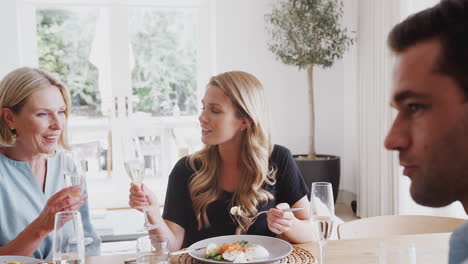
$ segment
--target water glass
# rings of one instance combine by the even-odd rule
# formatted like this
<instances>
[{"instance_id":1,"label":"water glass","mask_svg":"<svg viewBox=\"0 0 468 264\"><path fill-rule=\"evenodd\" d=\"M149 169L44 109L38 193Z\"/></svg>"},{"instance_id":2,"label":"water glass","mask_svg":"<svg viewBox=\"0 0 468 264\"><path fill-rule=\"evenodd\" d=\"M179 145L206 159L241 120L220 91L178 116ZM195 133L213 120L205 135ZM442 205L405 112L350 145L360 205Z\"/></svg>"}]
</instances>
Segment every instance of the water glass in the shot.
<instances>
[{"instance_id":1,"label":"water glass","mask_svg":"<svg viewBox=\"0 0 468 264\"><path fill-rule=\"evenodd\" d=\"M379 260L379 264L416 264L416 251L414 245L412 244L408 246L402 246L388 245L388 243L382 242L380 244Z\"/></svg>"},{"instance_id":2,"label":"water glass","mask_svg":"<svg viewBox=\"0 0 468 264\"><path fill-rule=\"evenodd\" d=\"M84 264L85 254L84 235L82 221L80 212L76 211L63 211L65 212L60 212L55 215L55 219L53 235L53 264Z\"/></svg>"},{"instance_id":3,"label":"water glass","mask_svg":"<svg viewBox=\"0 0 468 264\"><path fill-rule=\"evenodd\" d=\"M169 255L168 242L167 238L163 236L154 234L149 234L151 235L138 238L137 243L137 255L136 260L137 264L169 264L169 259L170 259Z\"/></svg>"}]
</instances>

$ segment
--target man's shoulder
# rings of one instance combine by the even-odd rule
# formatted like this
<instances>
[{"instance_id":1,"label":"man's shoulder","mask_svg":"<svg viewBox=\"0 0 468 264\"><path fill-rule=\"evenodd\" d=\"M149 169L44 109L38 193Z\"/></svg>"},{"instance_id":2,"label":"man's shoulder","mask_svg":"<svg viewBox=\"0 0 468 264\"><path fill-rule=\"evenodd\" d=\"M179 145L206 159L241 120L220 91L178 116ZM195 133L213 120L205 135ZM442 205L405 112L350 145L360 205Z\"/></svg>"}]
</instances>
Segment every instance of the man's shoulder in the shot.
<instances>
[{"instance_id":1,"label":"man's shoulder","mask_svg":"<svg viewBox=\"0 0 468 264\"><path fill-rule=\"evenodd\" d=\"M464 223L457 228L454 232L455 233L459 233L468 234L468 221L464 221L466 222Z\"/></svg>"},{"instance_id":2,"label":"man's shoulder","mask_svg":"<svg viewBox=\"0 0 468 264\"><path fill-rule=\"evenodd\" d=\"M452 234L450 239L452 243L456 241L463 240L468 240L468 222L465 222L456 229Z\"/></svg>"}]
</instances>

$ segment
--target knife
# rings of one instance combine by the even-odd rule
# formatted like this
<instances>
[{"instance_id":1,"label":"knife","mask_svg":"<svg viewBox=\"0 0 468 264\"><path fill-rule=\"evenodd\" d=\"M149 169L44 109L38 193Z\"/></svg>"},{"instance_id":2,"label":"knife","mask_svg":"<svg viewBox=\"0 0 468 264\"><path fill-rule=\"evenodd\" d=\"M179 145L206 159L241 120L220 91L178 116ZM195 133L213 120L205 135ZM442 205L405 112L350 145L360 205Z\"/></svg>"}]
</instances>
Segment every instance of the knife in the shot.
<instances>
[{"instance_id":1,"label":"knife","mask_svg":"<svg viewBox=\"0 0 468 264\"><path fill-rule=\"evenodd\" d=\"M197 248L181 250L172 252L170 252L170 255L175 256L173 255L178 255L192 252L204 249L207 247L205 246L206 247L201 247Z\"/></svg>"},{"instance_id":2,"label":"knife","mask_svg":"<svg viewBox=\"0 0 468 264\"><path fill-rule=\"evenodd\" d=\"M196 251L201 250L206 248L206 246L204 247L195 248L191 249L180 250L178 251L170 252L168 253L172 256L179 255ZM129 258L124 261L125 264L131 264L136 263L136 259L134 258Z\"/></svg>"}]
</instances>

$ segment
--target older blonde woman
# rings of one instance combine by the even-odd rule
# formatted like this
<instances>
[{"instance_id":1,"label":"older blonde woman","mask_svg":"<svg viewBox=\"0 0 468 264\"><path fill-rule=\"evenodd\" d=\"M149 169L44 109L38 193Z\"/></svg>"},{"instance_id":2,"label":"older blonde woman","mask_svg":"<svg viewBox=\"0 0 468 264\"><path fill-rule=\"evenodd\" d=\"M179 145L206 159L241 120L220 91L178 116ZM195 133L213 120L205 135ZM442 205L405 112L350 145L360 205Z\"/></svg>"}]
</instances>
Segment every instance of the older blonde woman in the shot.
<instances>
[{"instance_id":1,"label":"older blonde woman","mask_svg":"<svg viewBox=\"0 0 468 264\"><path fill-rule=\"evenodd\" d=\"M6 75L0 83L0 209L0 255L16 255L31 256L41 259L50 259L52 255L52 238L49 234L53 231L55 213L70 210L80 210L82 217L86 236L93 238L93 242L86 247L86 255L99 255L100 243L100 238L91 226L86 194L70 197L70 193L80 191L80 187L74 186L63 189L63 178L60 167L60 155L57 151L58 147L68 148L66 132L68 118L70 110L70 98L69 93L62 83L40 69L30 68L19 68Z\"/></svg>"},{"instance_id":2,"label":"older blonde woman","mask_svg":"<svg viewBox=\"0 0 468 264\"><path fill-rule=\"evenodd\" d=\"M170 249L175 250L203 239L216 236L234 234L237 226L241 225L248 234L271 236L282 234L294 242L305 242L313 239L308 220L309 216L308 189L304 182L289 150L284 147L271 144L267 106L262 85L252 74L236 71L219 74L211 78L202 101L203 109L199 118L202 130L202 140L205 146L201 151L180 160L175 166L170 174L163 216L159 212L160 201L150 190L133 185L130 189L130 206L137 209L147 205L149 209L149 220L160 227L149 232L161 234L169 238ZM259 216L255 223L243 218L234 219L229 210L234 205L242 206L244 214L253 215L262 210L269 210L268 214ZM305 209L294 213L280 211L289 207L299 207Z\"/></svg>"}]
</instances>

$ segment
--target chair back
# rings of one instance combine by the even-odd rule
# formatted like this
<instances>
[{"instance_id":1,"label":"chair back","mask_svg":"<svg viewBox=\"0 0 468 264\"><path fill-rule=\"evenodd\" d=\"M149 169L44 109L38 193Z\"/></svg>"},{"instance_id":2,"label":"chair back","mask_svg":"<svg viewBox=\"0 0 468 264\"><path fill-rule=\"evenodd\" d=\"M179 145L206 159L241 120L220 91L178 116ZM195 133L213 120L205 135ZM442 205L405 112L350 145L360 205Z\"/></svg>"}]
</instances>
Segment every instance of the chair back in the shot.
<instances>
[{"instance_id":1,"label":"chair back","mask_svg":"<svg viewBox=\"0 0 468 264\"><path fill-rule=\"evenodd\" d=\"M339 239L353 239L362 238L381 237L394 235L440 233L452 232L466 220L459 218L419 215L388 215L386 216L379 216L366 218L343 223L338 226L337 230Z\"/></svg>"}]
</instances>

